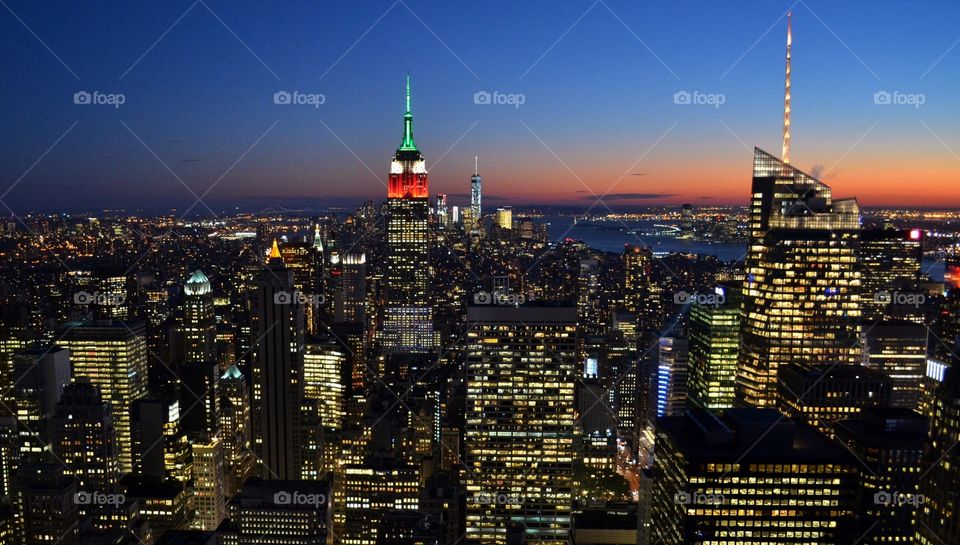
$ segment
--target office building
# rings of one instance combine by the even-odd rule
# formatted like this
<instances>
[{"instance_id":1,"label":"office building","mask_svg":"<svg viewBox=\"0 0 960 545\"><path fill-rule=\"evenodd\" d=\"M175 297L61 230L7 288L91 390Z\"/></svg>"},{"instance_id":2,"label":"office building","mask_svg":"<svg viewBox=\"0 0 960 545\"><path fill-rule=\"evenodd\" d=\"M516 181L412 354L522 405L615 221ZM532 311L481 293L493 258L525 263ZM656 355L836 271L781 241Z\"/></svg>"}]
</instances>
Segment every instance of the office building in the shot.
<instances>
[{"instance_id":1,"label":"office building","mask_svg":"<svg viewBox=\"0 0 960 545\"><path fill-rule=\"evenodd\" d=\"M695 301L691 304L689 324L688 398L691 406L711 410L731 408L734 402L739 342L739 322L740 306L739 291L726 286L719 286L717 304Z\"/></svg>"},{"instance_id":2,"label":"office building","mask_svg":"<svg viewBox=\"0 0 960 545\"><path fill-rule=\"evenodd\" d=\"M114 423L120 448L120 467L123 474L133 471L131 411L133 403L147 394L148 380L147 350L144 325L140 323L130 323L119 321L97 321L66 324L60 335L59 345L70 350L73 375L89 377L93 385L99 389L105 401L110 402L114 412Z\"/></svg>"},{"instance_id":3,"label":"office building","mask_svg":"<svg viewBox=\"0 0 960 545\"><path fill-rule=\"evenodd\" d=\"M324 428L338 430L343 427L346 413L346 401L347 387L346 380L348 369L348 355L341 345L335 342L310 341L306 344L304 356L304 397L318 401L319 417Z\"/></svg>"},{"instance_id":4,"label":"office building","mask_svg":"<svg viewBox=\"0 0 960 545\"><path fill-rule=\"evenodd\" d=\"M572 490L573 437L577 346L576 309L572 307L515 306L469 306L468 317L465 484L467 492L467 540L487 544L507 542L507 525L512 522L525 525L527 542L533 544L566 543L569 536ZM490 497L507 499L503 501L484 501Z\"/></svg>"},{"instance_id":5,"label":"office building","mask_svg":"<svg viewBox=\"0 0 960 545\"><path fill-rule=\"evenodd\" d=\"M839 421L836 425L836 437L863 463L856 488L859 493L857 512L861 527L865 533L860 539L863 544L913 543L914 523L919 503L918 481L923 471L923 453L928 434L928 419L910 410L899 408L885 409L865 409L858 417Z\"/></svg>"},{"instance_id":6,"label":"office building","mask_svg":"<svg viewBox=\"0 0 960 545\"><path fill-rule=\"evenodd\" d=\"M495 222L500 229L507 230L511 230L513 226L512 207L501 207L496 210Z\"/></svg>"},{"instance_id":7,"label":"office building","mask_svg":"<svg viewBox=\"0 0 960 545\"><path fill-rule=\"evenodd\" d=\"M237 492L244 481L252 474L254 467L254 455L252 449L251 408L247 383L243 375L236 366L231 366L220 380L221 407L220 418L220 429L223 442L225 483L225 495L230 498Z\"/></svg>"},{"instance_id":8,"label":"office building","mask_svg":"<svg viewBox=\"0 0 960 545\"><path fill-rule=\"evenodd\" d=\"M752 198L750 209L750 236L745 264L747 279L744 284L737 389L738 401L751 406L776 407L778 368L788 363L832 363L855 364L860 362L860 272L857 262L860 220L859 206L855 200L833 200L830 187L760 149L755 149Z\"/></svg>"},{"instance_id":9,"label":"office building","mask_svg":"<svg viewBox=\"0 0 960 545\"><path fill-rule=\"evenodd\" d=\"M216 362L217 355L216 348L216 322L213 297L210 282L203 272L198 270L193 272L191 276L184 286L184 292L185 298L180 326L180 333L183 344L183 362L187 364Z\"/></svg>"},{"instance_id":10,"label":"office building","mask_svg":"<svg viewBox=\"0 0 960 545\"><path fill-rule=\"evenodd\" d=\"M658 356L658 364L656 381L655 413L657 417L682 415L686 409L687 401L688 369L688 357L689 349L687 340L670 337L663 337L659 339Z\"/></svg>"},{"instance_id":11,"label":"office building","mask_svg":"<svg viewBox=\"0 0 960 545\"><path fill-rule=\"evenodd\" d=\"M923 255L923 231L919 229L911 229L875 228L862 230L858 259L858 263L862 270L862 300L863 320L867 327L878 321L895 317L904 317L902 312L897 313L898 307L902 309L906 303L918 300L917 296L922 294L918 284L921 278L921 263ZM923 313L917 304L910 314L922 324Z\"/></svg>"},{"instance_id":12,"label":"office building","mask_svg":"<svg viewBox=\"0 0 960 545\"><path fill-rule=\"evenodd\" d=\"M924 376L927 364L928 330L923 324L906 320L877 322L865 328L863 335L864 357L864 366L882 372L891 378L893 385L891 406L909 409L916 409L919 403L921 382Z\"/></svg>"},{"instance_id":13,"label":"office building","mask_svg":"<svg viewBox=\"0 0 960 545\"><path fill-rule=\"evenodd\" d=\"M960 542L960 512L957 492L960 488L960 448L956 447L960 435L960 369L955 365L946 370L942 377L942 382L937 388L931 409L930 432L927 448L921 467L926 468L920 477L919 492L924 500L917 513L914 542L918 545L940 545Z\"/></svg>"},{"instance_id":14,"label":"office building","mask_svg":"<svg viewBox=\"0 0 960 545\"><path fill-rule=\"evenodd\" d=\"M684 545L690 543L722 543L780 545L803 543L825 545L852 544L859 536L856 518L857 482L859 462L848 452L810 427L795 423L771 409L727 409L722 416L703 410L695 410L685 415L659 419L657 423L657 445L650 517L651 539L664 545Z\"/></svg>"},{"instance_id":15,"label":"office building","mask_svg":"<svg viewBox=\"0 0 960 545\"><path fill-rule=\"evenodd\" d=\"M194 512L192 527L197 530L212 531L216 529L226 516L225 499L225 489L224 446L220 436L216 435L199 435L191 442L192 454L192 505Z\"/></svg>"},{"instance_id":16,"label":"office building","mask_svg":"<svg viewBox=\"0 0 960 545\"><path fill-rule=\"evenodd\" d=\"M870 408L887 408L891 406L893 384L891 378L883 373L858 365L810 365L790 364L781 367L779 373L779 410L792 419L809 424L828 436L833 436L835 423L839 420L856 417L862 410Z\"/></svg>"},{"instance_id":17,"label":"office building","mask_svg":"<svg viewBox=\"0 0 960 545\"><path fill-rule=\"evenodd\" d=\"M303 391L304 316L299 294L293 283L293 273L286 267L275 242L267 266L257 277L253 303L253 322L252 333L256 339L251 383L252 389L251 408L254 449L260 465L259 473L264 477L284 480L300 478L302 448L301 409Z\"/></svg>"},{"instance_id":18,"label":"office building","mask_svg":"<svg viewBox=\"0 0 960 545\"><path fill-rule=\"evenodd\" d=\"M245 484L238 494L228 503L228 519L217 532L217 545L262 545L266 543L273 545L325 545L329 537L330 486L327 482L265 480L254 478Z\"/></svg>"}]
</instances>

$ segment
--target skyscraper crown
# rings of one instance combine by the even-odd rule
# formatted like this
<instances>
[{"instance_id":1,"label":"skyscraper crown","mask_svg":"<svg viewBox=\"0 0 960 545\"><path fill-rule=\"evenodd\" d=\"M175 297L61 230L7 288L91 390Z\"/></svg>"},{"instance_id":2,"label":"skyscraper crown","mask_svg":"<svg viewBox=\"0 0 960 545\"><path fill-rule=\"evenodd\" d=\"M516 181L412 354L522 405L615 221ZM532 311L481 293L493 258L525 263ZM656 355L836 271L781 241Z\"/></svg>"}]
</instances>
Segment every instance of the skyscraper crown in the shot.
<instances>
[{"instance_id":1,"label":"skyscraper crown","mask_svg":"<svg viewBox=\"0 0 960 545\"><path fill-rule=\"evenodd\" d=\"M413 118L411 108L411 97L410 76L408 72L406 79L406 108L404 116L404 132L401 145L397 151L419 151L414 142L413 133Z\"/></svg>"}]
</instances>

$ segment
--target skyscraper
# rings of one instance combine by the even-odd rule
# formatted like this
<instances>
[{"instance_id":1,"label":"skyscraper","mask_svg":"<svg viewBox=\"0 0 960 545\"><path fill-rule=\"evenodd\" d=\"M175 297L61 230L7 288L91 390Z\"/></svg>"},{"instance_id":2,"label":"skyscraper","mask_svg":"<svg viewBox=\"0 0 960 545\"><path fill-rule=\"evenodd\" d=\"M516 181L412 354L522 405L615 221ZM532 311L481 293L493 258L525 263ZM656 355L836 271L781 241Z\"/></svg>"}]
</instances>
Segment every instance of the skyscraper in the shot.
<instances>
[{"instance_id":1,"label":"skyscraper","mask_svg":"<svg viewBox=\"0 0 960 545\"><path fill-rule=\"evenodd\" d=\"M216 327L213 298L210 282L201 270L193 271L191 276L184 286L185 301L183 307L183 314L180 329L183 345L183 359L184 363L216 362Z\"/></svg>"},{"instance_id":2,"label":"skyscraper","mask_svg":"<svg viewBox=\"0 0 960 545\"><path fill-rule=\"evenodd\" d=\"M479 174L478 167L478 157L475 157L475 167L473 176L471 177L470 206L470 216L472 220L472 225L468 226L470 231L479 232L479 228L482 215L482 178Z\"/></svg>"},{"instance_id":3,"label":"skyscraper","mask_svg":"<svg viewBox=\"0 0 960 545\"><path fill-rule=\"evenodd\" d=\"M429 280L429 212L428 177L423 156L415 144L413 134L413 118L411 110L410 79L408 74L406 88L406 108L402 143L395 153L390 170L388 190L386 227L386 257L385 278L386 298L382 330L382 348L385 353L427 353L434 348L433 315L428 294Z\"/></svg>"},{"instance_id":4,"label":"skyscraper","mask_svg":"<svg viewBox=\"0 0 960 545\"><path fill-rule=\"evenodd\" d=\"M864 342L864 365L869 368L880 371L889 376L893 383L892 406L915 410L919 406L921 383L924 377L927 364L928 330L924 324L905 320L899 321L884 321L867 325L863 334Z\"/></svg>"},{"instance_id":5,"label":"skyscraper","mask_svg":"<svg viewBox=\"0 0 960 545\"><path fill-rule=\"evenodd\" d=\"M320 421L324 428L338 430L343 428L346 410L348 361L346 351L336 342L312 342L306 343L304 361L304 397L317 400L318 404Z\"/></svg>"},{"instance_id":6,"label":"skyscraper","mask_svg":"<svg viewBox=\"0 0 960 545\"><path fill-rule=\"evenodd\" d=\"M113 407L115 426L120 447L120 467L123 474L133 471L131 416L131 410L133 403L147 394L148 382L147 349L143 324L114 321L67 323L58 344L70 350L74 376L87 376L100 391L105 401L110 402Z\"/></svg>"},{"instance_id":7,"label":"skyscraper","mask_svg":"<svg viewBox=\"0 0 960 545\"><path fill-rule=\"evenodd\" d=\"M777 370L785 363L859 363L861 355L859 342L860 296L859 290L861 274L857 266L860 218L859 205L852 199L833 201L830 187L757 148L755 152L749 243L745 264L747 278L744 283L741 322L741 345L737 384L737 400L749 405L767 407L775 405L777 392Z\"/></svg>"},{"instance_id":8,"label":"skyscraper","mask_svg":"<svg viewBox=\"0 0 960 545\"><path fill-rule=\"evenodd\" d=\"M184 487L190 481L192 471L190 455L190 444L180 425L180 405L176 399L141 399L134 402L131 412L132 424L132 448L134 463L134 473L150 482L161 482L170 478Z\"/></svg>"},{"instance_id":9,"label":"skyscraper","mask_svg":"<svg viewBox=\"0 0 960 545\"><path fill-rule=\"evenodd\" d=\"M889 318L906 318L923 323L922 305L916 304L906 316L899 307L903 307L902 302L921 301L919 297L907 297L912 294L921 295L917 284L921 276L921 263L923 252L923 232L919 229L884 229L866 229L862 231L858 262L862 270L862 299L864 323L869 327L877 321Z\"/></svg>"},{"instance_id":10,"label":"skyscraper","mask_svg":"<svg viewBox=\"0 0 960 545\"><path fill-rule=\"evenodd\" d=\"M77 381L65 387L54 417L53 449L64 465L66 474L72 476L77 480L78 492L89 496L119 493L120 472L119 453L111 405L103 400L99 390L85 377L79 377ZM79 502L82 516L98 515L95 523L98 527L107 528L109 518L101 507L87 502Z\"/></svg>"},{"instance_id":11,"label":"skyscraper","mask_svg":"<svg viewBox=\"0 0 960 545\"><path fill-rule=\"evenodd\" d=\"M786 363L860 363L860 288L861 272L856 264L859 249L860 209L855 199L833 200L830 187L790 165L791 119L791 55L792 37L791 16L788 12L782 154L781 160L755 147L749 223L749 238L745 266L747 277L744 283L737 388L737 400L743 404L769 408L776 404L778 367Z\"/></svg>"},{"instance_id":12,"label":"skyscraper","mask_svg":"<svg viewBox=\"0 0 960 545\"><path fill-rule=\"evenodd\" d=\"M930 434L925 456L921 467L927 468L920 478L919 492L923 495L924 501L918 512L915 528L915 544L920 545L940 545L960 542L960 511L957 492L960 488L960 451L957 441L960 436L960 368L955 364L946 371L943 382L938 387L931 411Z\"/></svg>"},{"instance_id":13,"label":"skyscraper","mask_svg":"<svg viewBox=\"0 0 960 545\"><path fill-rule=\"evenodd\" d=\"M258 274L253 303L253 328L255 357L252 369L252 413L254 448L261 465L261 475L267 479L299 479L302 459L300 416L303 391L304 315L298 291L294 287L293 272L286 268L275 241L267 266Z\"/></svg>"},{"instance_id":14,"label":"skyscraper","mask_svg":"<svg viewBox=\"0 0 960 545\"><path fill-rule=\"evenodd\" d=\"M739 343L739 323L740 301L738 291L725 286L717 288L723 293L719 304L702 304L696 300L691 306L689 325L689 372L688 396L691 406L712 410L729 408L733 406Z\"/></svg>"},{"instance_id":15,"label":"skyscraper","mask_svg":"<svg viewBox=\"0 0 960 545\"><path fill-rule=\"evenodd\" d=\"M798 422L803 422L816 428L826 436L833 437L835 424L840 419L857 417L866 408L890 408L892 394L892 379L883 373L858 365L821 364L817 365L787 364L779 368L779 388L778 407L781 412Z\"/></svg>"},{"instance_id":16,"label":"skyscraper","mask_svg":"<svg viewBox=\"0 0 960 545\"><path fill-rule=\"evenodd\" d=\"M501 207L496 209L496 225L500 227L500 229L508 230L512 229L513 223L512 207Z\"/></svg>"},{"instance_id":17,"label":"skyscraper","mask_svg":"<svg viewBox=\"0 0 960 545\"><path fill-rule=\"evenodd\" d=\"M554 544L567 543L571 520L574 443L575 379L577 356L576 308L570 307L528 306L492 306L468 307L466 439L467 540L484 544L507 543L507 525L513 522L525 525L527 544Z\"/></svg>"},{"instance_id":18,"label":"skyscraper","mask_svg":"<svg viewBox=\"0 0 960 545\"><path fill-rule=\"evenodd\" d=\"M895 408L891 409L867 409L858 417L838 422L836 426L837 437L863 464L858 483L860 523L865 533L861 539L863 544L912 543L917 506L917 494L918 480L924 469L921 463L928 434L928 420L920 415L907 409Z\"/></svg>"},{"instance_id":19,"label":"skyscraper","mask_svg":"<svg viewBox=\"0 0 960 545\"><path fill-rule=\"evenodd\" d=\"M192 481L194 517L192 524L193 528L200 530L211 531L215 530L226 516L225 499L225 475L223 442L219 434L214 435L200 435L191 443L193 462Z\"/></svg>"},{"instance_id":20,"label":"skyscraper","mask_svg":"<svg viewBox=\"0 0 960 545\"><path fill-rule=\"evenodd\" d=\"M339 290L334 296L334 320L338 323L365 323L366 318L367 286L366 280L367 268L367 257L365 253L345 253L337 257L338 262L333 270L333 274L339 274Z\"/></svg>"},{"instance_id":21,"label":"skyscraper","mask_svg":"<svg viewBox=\"0 0 960 545\"><path fill-rule=\"evenodd\" d=\"M635 314L638 322L637 334L641 349L646 350L649 346L659 335L660 324L658 318L657 297L652 279L652 261L653 257L651 251L645 247L627 244L624 248L624 301L626 310Z\"/></svg>"},{"instance_id":22,"label":"skyscraper","mask_svg":"<svg viewBox=\"0 0 960 545\"><path fill-rule=\"evenodd\" d=\"M449 213L447 195L441 193L436 195L436 208L435 212L437 219L437 224L440 229L446 229L449 223Z\"/></svg>"},{"instance_id":23,"label":"skyscraper","mask_svg":"<svg viewBox=\"0 0 960 545\"><path fill-rule=\"evenodd\" d=\"M220 426L224 447L224 460L226 481L225 486L225 495L230 498L239 490L240 486L253 471L252 435L251 428L251 408L247 383L243 375L236 366L231 366L220 380L221 405Z\"/></svg>"},{"instance_id":24,"label":"skyscraper","mask_svg":"<svg viewBox=\"0 0 960 545\"><path fill-rule=\"evenodd\" d=\"M811 428L785 419L773 409L728 409L721 417L701 409L658 420L651 521L656 543L664 545L683 545L691 543L723 543L777 545L811 544L826 545L850 545L859 537L855 518L857 470L860 464L852 455Z\"/></svg>"},{"instance_id":25,"label":"skyscraper","mask_svg":"<svg viewBox=\"0 0 960 545\"><path fill-rule=\"evenodd\" d=\"M687 399L688 373L688 340L670 337L662 337L659 341L656 395L652 400L656 403L655 415L658 417L682 415L685 411Z\"/></svg>"}]
</instances>

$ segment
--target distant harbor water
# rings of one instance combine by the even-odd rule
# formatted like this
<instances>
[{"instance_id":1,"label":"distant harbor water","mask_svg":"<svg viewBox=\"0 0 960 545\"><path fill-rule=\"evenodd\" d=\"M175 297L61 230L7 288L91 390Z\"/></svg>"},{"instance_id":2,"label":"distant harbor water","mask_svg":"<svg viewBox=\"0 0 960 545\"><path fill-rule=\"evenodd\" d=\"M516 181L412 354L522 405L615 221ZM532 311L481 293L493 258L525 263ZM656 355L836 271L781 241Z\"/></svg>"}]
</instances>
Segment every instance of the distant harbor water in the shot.
<instances>
[{"instance_id":1,"label":"distant harbor water","mask_svg":"<svg viewBox=\"0 0 960 545\"><path fill-rule=\"evenodd\" d=\"M689 253L701 255L712 255L723 261L740 261L746 256L746 242L709 242L675 238L655 234L658 229L655 221L624 221L584 222L574 225L571 217L554 216L541 219L548 223L548 233L551 241L556 242L564 238L581 240L590 247L601 251L621 253L625 244L645 246L658 253ZM931 276L934 281L943 281L944 263L934 259L924 258L922 264L922 272Z\"/></svg>"},{"instance_id":2,"label":"distant harbor water","mask_svg":"<svg viewBox=\"0 0 960 545\"><path fill-rule=\"evenodd\" d=\"M691 253L701 255L712 255L724 261L733 261L742 260L746 251L746 244L737 242L724 243L720 242L714 243L656 235L657 223L653 221L608 221L597 223L581 222L575 226L571 217L552 217L543 219L549 222L548 231L551 241L556 242L563 238L570 238L583 241L590 247L598 250L621 253L625 244L644 246L657 253Z\"/></svg>"}]
</instances>

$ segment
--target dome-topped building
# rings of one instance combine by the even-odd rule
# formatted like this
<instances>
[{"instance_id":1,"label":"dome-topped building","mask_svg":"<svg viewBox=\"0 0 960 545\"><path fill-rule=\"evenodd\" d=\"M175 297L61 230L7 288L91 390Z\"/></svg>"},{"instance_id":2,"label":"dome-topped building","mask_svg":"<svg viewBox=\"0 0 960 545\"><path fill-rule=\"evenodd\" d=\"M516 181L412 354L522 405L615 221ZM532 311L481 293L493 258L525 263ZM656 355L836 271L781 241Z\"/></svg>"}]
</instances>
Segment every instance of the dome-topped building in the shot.
<instances>
[{"instance_id":1,"label":"dome-topped building","mask_svg":"<svg viewBox=\"0 0 960 545\"><path fill-rule=\"evenodd\" d=\"M184 288L186 295L202 295L210 293L212 290L208 277L201 271L196 269L186 283Z\"/></svg>"}]
</instances>

